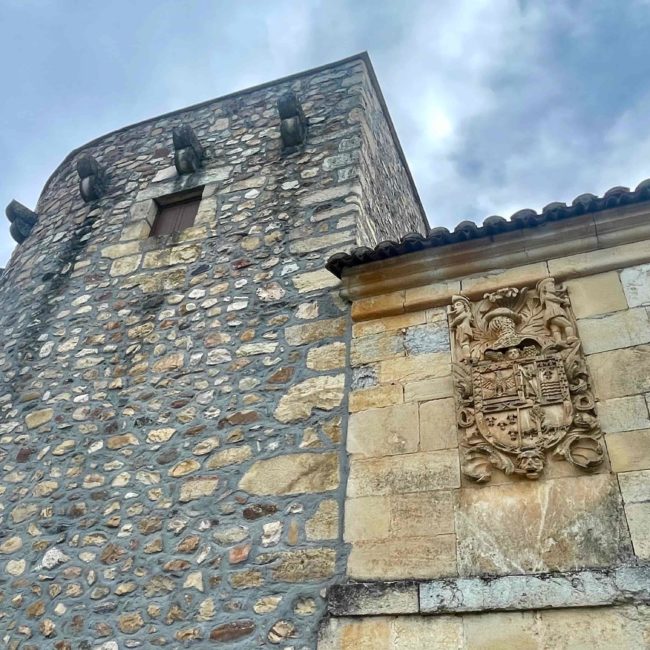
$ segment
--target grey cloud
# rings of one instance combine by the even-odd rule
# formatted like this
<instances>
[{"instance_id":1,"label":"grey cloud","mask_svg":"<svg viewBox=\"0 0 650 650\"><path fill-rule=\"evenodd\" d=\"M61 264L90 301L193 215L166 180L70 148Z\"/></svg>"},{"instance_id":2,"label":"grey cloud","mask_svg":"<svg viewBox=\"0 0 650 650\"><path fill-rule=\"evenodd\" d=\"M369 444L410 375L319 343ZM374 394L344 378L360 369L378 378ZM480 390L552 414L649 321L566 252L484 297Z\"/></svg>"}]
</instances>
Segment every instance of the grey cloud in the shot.
<instances>
[{"instance_id":1,"label":"grey cloud","mask_svg":"<svg viewBox=\"0 0 650 650\"><path fill-rule=\"evenodd\" d=\"M250 0L246 2L206 0L81 3L70 0L3 0L0 20L11 27L0 44L6 100L0 108L0 206L15 198L33 207L46 178L70 150L99 135L123 125L366 50L370 54L432 225L451 225L464 218L480 220L492 213L508 215L521 207L539 208L552 200L568 200L585 191L599 193L616 184L633 185L649 174L650 95L645 90L650 68L646 35L650 22L650 3L640 0L620 4L603 0L561 0L551 3L534 0L410 0L406 2L372 0ZM13 245L6 220L0 230L0 260L6 259Z\"/></svg>"}]
</instances>

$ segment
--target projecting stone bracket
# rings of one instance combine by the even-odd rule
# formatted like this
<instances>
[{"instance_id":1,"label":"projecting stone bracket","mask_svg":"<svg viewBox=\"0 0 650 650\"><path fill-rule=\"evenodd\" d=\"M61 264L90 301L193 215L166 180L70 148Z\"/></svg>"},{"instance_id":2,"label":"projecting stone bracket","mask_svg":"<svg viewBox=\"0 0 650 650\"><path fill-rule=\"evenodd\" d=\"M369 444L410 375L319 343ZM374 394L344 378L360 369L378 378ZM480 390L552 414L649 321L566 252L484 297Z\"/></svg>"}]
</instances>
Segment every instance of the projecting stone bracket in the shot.
<instances>
[{"instance_id":1,"label":"projecting stone bracket","mask_svg":"<svg viewBox=\"0 0 650 650\"><path fill-rule=\"evenodd\" d=\"M103 168L99 165L94 157L90 155L83 155L77 161L76 168L80 179L79 186L80 193L85 203L94 201L100 198L104 195L106 188L106 176Z\"/></svg>"},{"instance_id":2,"label":"projecting stone bracket","mask_svg":"<svg viewBox=\"0 0 650 650\"><path fill-rule=\"evenodd\" d=\"M22 244L31 232L38 219L38 215L16 200L12 200L7 206L5 212L7 217L11 224L10 229L10 233L12 237L18 244Z\"/></svg>"},{"instance_id":3,"label":"projecting stone bracket","mask_svg":"<svg viewBox=\"0 0 650 650\"><path fill-rule=\"evenodd\" d=\"M301 105L295 94L291 90L278 98L278 109L281 122L280 127L283 146L283 150L290 153L305 142L308 122L305 116Z\"/></svg>"},{"instance_id":4,"label":"projecting stone bracket","mask_svg":"<svg viewBox=\"0 0 650 650\"><path fill-rule=\"evenodd\" d=\"M179 175L192 174L201 169L204 152L192 127L187 124L181 124L180 126L173 129L174 163L177 171Z\"/></svg>"},{"instance_id":5,"label":"projecting stone bracket","mask_svg":"<svg viewBox=\"0 0 650 650\"><path fill-rule=\"evenodd\" d=\"M623 566L613 569L597 569L572 572L492 577L448 578L422 582L409 581L334 585L328 591L328 611L333 617L418 614L422 615L453 614L475 612L512 611L603 606L626 604L650 604L650 566Z\"/></svg>"}]
</instances>

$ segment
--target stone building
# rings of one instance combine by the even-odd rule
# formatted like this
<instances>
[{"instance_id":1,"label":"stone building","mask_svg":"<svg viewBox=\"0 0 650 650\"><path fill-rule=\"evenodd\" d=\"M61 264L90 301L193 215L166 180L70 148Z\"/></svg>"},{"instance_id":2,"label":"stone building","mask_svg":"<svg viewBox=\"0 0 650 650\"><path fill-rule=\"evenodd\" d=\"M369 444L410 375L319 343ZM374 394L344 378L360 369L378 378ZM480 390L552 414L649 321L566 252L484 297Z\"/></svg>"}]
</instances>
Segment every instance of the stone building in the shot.
<instances>
[{"instance_id":1,"label":"stone building","mask_svg":"<svg viewBox=\"0 0 650 650\"><path fill-rule=\"evenodd\" d=\"M650 646L650 323L650 182L544 208L431 232L368 58L358 56L120 129L73 151L51 175L33 212L15 201L6 209L18 246L1 279L0 495L0 640L13 649L230 648L337 649L638 648Z\"/></svg>"}]
</instances>

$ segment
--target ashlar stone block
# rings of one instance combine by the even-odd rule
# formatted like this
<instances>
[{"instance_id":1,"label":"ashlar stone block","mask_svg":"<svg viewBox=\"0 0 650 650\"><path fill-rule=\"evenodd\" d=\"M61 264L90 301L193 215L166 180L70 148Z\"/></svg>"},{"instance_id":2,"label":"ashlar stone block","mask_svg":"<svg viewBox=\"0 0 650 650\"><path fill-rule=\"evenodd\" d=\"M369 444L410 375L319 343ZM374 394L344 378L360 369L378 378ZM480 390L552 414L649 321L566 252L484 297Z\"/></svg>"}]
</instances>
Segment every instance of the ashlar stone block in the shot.
<instances>
[{"instance_id":1,"label":"ashlar stone block","mask_svg":"<svg viewBox=\"0 0 650 650\"><path fill-rule=\"evenodd\" d=\"M373 580L420 579L456 575L456 540L453 534L424 537L414 537L356 542L352 547L348 561L348 576L354 579Z\"/></svg>"},{"instance_id":2,"label":"ashlar stone block","mask_svg":"<svg viewBox=\"0 0 650 650\"><path fill-rule=\"evenodd\" d=\"M587 363L593 380L596 397L601 400L650 392L650 345L640 345L634 347L592 354L587 357Z\"/></svg>"},{"instance_id":3,"label":"ashlar stone block","mask_svg":"<svg viewBox=\"0 0 650 650\"><path fill-rule=\"evenodd\" d=\"M456 514L456 532L458 539L459 571L461 575L500 574L572 570L580 568L612 566L630 557L630 546L616 477L605 474L534 482L523 479L516 483L485 487L464 488L460 492L458 510Z\"/></svg>"},{"instance_id":4,"label":"ashlar stone block","mask_svg":"<svg viewBox=\"0 0 650 650\"><path fill-rule=\"evenodd\" d=\"M413 492L425 492L460 487L460 478L458 453L453 449L434 452L424 452L372 459L352 459L350 465L350 473L348 481L348 496L353 497L377 495L402 494Z\"/></svg>"},{"instance_id":5,"label":"ashlar stone block","mask_svg":"<svg viewBox=\"0 0 650 650\"><path fill-rule=\"evenodd\" d=\"M650 264L645 264L627 268L622 271L620 276L626 298L630 307L645 305L650 305Z\"/></svg>"},{"instance_id":6,"label":"ashlar stone block","mask_svg":"<svg viewBox=\"0 0 650 650\"><path fill-rule=\"evenodd\" d=\"M606 435L606 442L611 462L612 470L616 472L627 472L637 470L650 469L650 429L644 429L642 430L621 432Z\"/></svg>"},{"instance_id":7,"label":"ashlar stone block","mask_svg":"<svg viewBox=\"0 0 650 650\"><path fill-rule=\"evenodd\" d=\"M414 452L418 450L419 436L419 421L417 404L403 404L353 413L349 418L347 448L349 453L367 457L377 457Z\"/></svg>"},{"instance_id":8,"label":"ashlar stone block","mask_svg":"<svg viewBox=\"0 0 650 650\"><path fill-rule=\"evenodd\" d=\"M650 319L647 308L642 307L578 320L578 328L585 354L590 354L634 346L650 342Z\"/></svg>"},{"instance_id":9,"label":"ashlar stone block","mask_svg":"<svg viewBox=\"0 0 650 650\"><path fill-rule=\"evenodd\" d=\"M451 398L433 400L419 405L420 419L420 450L427 451L454 448L458 446L455 399Z\"/></svg>"},{"instance_id":10,"label":"ashlar stone block","mask_svg":"<svg viewBox=\"0 0 650 650\"><path fill-rule=\"evenodd\" d=\"M616 398L601 401L598 405L598 414L602 429L607 433L612 433L650 428L650 418L646 401L642 395L636 395L628 397Z\"/></svg>"},{"instance_id":11,"label":"ashlar stone block","mask_svg":"<svg viewBox=\"0 0 650 650\"><path fill-rule=\"evenodd\" d=\"M614 271L607 272L566 281L565 286L568 291L573 311L578 319L624 310L628 306L618 272Z\"/></svg>"}]
</instances>

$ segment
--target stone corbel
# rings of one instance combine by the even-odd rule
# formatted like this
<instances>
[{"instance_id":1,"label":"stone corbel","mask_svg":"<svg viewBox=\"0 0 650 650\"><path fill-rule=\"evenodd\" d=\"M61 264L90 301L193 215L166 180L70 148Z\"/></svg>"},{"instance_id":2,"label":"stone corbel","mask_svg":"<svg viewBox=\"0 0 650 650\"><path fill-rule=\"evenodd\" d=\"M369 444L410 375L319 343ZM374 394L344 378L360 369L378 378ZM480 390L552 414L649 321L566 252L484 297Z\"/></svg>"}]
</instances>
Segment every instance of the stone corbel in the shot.
<instances>
[{"instance_id":1,"label":"stone corbel","mask_svg":"<svg viewBox=\"0 0 650 650\"><path fill-rule=\"evenodd\" d=\"M306 138L307 130L307 120L305 116L301 105L295 94L291 90L278 98L278 110L281 121L280 127L284 150L292 149L303 144Z\"/></svg>"},{"instance_id":2,"label":"stone corbel","mask_svg":"<svg viewBox=\"0 0 650 650\"><path fill-rule=\"evenodd\" d=\"M182 175L194 173L202 167L203 151L198 139L191 126L187 124L182 124L173 129L174 161L178 174Z\"/></svg>"},{"instance_id":3,"label":"stone corbel","mask_svg":"<svg viewBox=\"0 0 650 650\"><path fill-rule=\"evenodd\" d=\"M38 219L38 215L16 200L12 200L7 206L5 212L7 217L11 224L10 229L10 233L12 237L18 244L22 244L31 232Z\"/></svg>"},{"instance_id":4,"label":"stone corbel","mask_svg":"<svg viewBox=\"0 0 650 650\"><path fill-rule=\"evenodd\" d=\"M81 196L86 203L94 201L100 198L105 194L106 184L105 174L103 168L99 165L94 157L90 155L83 155L77 161L77 171L80 178L79 187Z\"/></svg>"}]
</instances>

